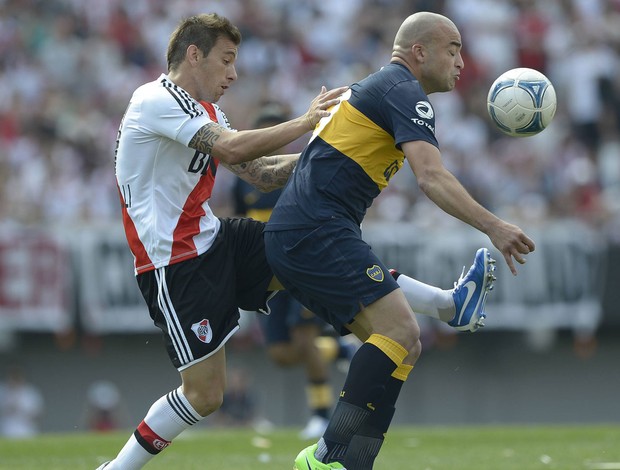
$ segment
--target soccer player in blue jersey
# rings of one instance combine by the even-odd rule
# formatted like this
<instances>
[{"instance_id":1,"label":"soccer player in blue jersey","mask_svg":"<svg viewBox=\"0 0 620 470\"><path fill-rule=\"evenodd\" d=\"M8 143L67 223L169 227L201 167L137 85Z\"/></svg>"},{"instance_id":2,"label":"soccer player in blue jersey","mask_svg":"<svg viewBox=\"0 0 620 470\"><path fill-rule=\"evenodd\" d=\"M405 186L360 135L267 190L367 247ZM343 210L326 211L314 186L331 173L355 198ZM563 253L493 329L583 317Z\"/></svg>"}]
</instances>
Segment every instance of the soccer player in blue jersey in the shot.
<instances>
[{"instance_id":1,"label":"soccer player in blue jersey","mask_svg":"<svg viewBox=\"0 0 620 470\"><path fill-rule=\"evenodd\" d=\"M396 34L390 64L349 88L328 117L321 120L276 205L265 231L266 254L274 273L286 288L307 307L343 333L351 332L364 342L352 360L345 383L327 429L317 444L302 450L295 461L296 470L317 470L339 468L354 470L371 469L392 419L400 390L421 353L420 332L408 300L435 302L437 290L405 276L393 276L362 239L360 226L369 206L407 159L423 192L441 209L486 234L505 259L512 273L516 274L515 261L524 264L526 255L535 249L534 243L519 227L501 220L476 202L454 176L443 165L435 134L434 110L426 95L453 90L464 65L461 53L461 35L453 22L442 15L422 11L406 18ZM478 250L470 272L462 276L443 310L451 310L454 317L448 323L458 328L474 330L484 316L482 308L493 279L493 263L486 247Z\"/></svg>"}]
</instances>

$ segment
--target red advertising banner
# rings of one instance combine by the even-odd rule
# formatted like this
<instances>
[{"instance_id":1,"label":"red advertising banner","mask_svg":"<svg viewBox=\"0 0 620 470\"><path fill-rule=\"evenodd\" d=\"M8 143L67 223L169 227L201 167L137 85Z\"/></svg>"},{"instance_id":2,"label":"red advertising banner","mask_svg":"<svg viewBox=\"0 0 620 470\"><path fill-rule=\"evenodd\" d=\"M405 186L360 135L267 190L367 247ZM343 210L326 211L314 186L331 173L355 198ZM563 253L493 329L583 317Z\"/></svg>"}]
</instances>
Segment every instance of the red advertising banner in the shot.
<instances>
[{"instance_id":1,"label":"red advertising banner","mask_svg":"<svg viewBox=\"0 0 620 470\"><path fill-rule=\"evenodd\" d=\"M62 331L68 329L72 322L71 258L67 247L60 243L53 235L38 231L16 229L18 230L3 230L0 234L0 328L12 330L47 331Z\"/></svg>"}]
</instances>

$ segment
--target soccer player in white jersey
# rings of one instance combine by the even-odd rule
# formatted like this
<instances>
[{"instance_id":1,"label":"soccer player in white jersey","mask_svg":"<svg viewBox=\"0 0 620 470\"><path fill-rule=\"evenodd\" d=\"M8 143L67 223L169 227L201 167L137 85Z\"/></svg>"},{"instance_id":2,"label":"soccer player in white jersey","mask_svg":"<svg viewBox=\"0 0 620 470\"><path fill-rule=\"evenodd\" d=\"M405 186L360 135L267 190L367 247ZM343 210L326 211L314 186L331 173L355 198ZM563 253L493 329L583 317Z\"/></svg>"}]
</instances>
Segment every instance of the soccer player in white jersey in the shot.
<instances>
[{"instance_id":1,"label":"soccer player in white jersey","mask_svg":"<svg viewBox=\"0 0 620 470\"><path fill-rule=\"evenodd\" d=\"M182 386L168 393L155 402L115 459L99 466L108 470L131 470L141 468L184 430L220 407L226 382L224 344L238 328L239 309L265 310L268 293L280 288L265 260L262 235L263 224L249 219L220 219L214 216L208 204L219 162L247 181L266 191L283 186L299 155L286 155L263 157L311 131L347 87L321 91L303 116L269 128L236 132L231 130L225 115L215 104L237 77L234 66L242 34L229 20L215 14L201 14L183 20L171 36L167 53L168 73L134 91L119 130L115 160L116 174L126 235L134 258L137 280L155 324L162 329L171 361L181 374Z\"/></svg>"}]
</instances>

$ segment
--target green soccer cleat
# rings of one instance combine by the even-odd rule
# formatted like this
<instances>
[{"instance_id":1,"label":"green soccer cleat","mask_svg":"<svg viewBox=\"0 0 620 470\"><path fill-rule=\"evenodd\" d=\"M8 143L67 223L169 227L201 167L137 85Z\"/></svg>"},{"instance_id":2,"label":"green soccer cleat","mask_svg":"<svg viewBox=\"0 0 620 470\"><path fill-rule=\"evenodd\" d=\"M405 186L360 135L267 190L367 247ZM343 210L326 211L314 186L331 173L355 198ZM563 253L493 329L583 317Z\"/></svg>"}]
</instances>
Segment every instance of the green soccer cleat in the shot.
<instances>
[{"instance_id":1,"label":"green soccer cleat","mask_svg":"<svg viewBox=\"0 0 620 470\"><path fill-rule=\"evenodd\" d=\"M337 469L346 470L344 466L338 462L326 463L319 462L315 457L315 451L317 450L318 444L314 444L304 449L300 452L295 460L293 470L326 470Z\"/></svg>"}]
</instances>

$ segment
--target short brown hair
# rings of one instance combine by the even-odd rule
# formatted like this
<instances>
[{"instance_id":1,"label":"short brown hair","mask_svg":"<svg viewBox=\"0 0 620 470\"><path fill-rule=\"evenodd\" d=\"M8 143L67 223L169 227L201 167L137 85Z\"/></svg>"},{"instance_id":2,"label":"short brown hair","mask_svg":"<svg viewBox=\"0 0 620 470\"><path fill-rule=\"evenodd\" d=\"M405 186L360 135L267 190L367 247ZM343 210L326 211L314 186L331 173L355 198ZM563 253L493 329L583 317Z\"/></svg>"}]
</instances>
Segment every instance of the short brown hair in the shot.
<instances>
[{"instance_id":1,"label":"short brown hair","mask_svg":"<svg viewBox=\"0 0 620 470\"><path fill-rule=\"evenodd\" d=\"M187 49L190 45L195 45L206 56L210 52L218 38L225 37L231 40L238 46L241 42L242 37L238 28L230 22L227 18L220 16L215 13L201 14L189 17L181 21L179 25L170 37L167 53L167 57L168 71L172 71L184 60Z\"/></svg>"}]
</instances>

